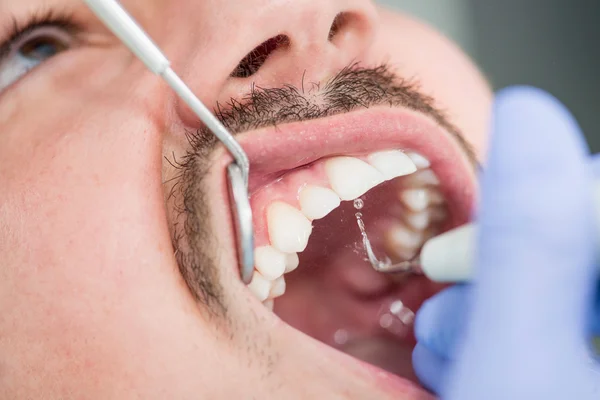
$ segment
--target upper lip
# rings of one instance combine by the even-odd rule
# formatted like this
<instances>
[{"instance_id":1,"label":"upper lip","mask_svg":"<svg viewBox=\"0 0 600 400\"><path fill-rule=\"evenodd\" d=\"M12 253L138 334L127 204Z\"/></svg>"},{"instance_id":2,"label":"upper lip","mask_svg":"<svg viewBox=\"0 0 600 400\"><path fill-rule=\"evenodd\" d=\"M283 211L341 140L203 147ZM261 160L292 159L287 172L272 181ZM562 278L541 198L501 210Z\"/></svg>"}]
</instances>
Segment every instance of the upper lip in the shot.
<instances>
[{"instance_id":1,"label":"upper lip","mask_svg":"<svg viewBox=\"0 0 600 400\"><path fill-rule=\"evenodd\" d=\"M426 157L431 163L431 168L440 180L442 191L446 198L451 217L450 225L454 226L464 223L469 219L476 192L475 177L476 160L470 158L469 151L462 146L457 138L423 113L400 107L379 106L313 120L294 122L279 126L258 129L237 135L237 139L245 150L250 161L249 193L277 179L286 172L326 157L341 155L364 154L386 149L396 149L414 151ZM232 159L228 154L224 161L228 164Z\"/></svg>"}]
</instances>

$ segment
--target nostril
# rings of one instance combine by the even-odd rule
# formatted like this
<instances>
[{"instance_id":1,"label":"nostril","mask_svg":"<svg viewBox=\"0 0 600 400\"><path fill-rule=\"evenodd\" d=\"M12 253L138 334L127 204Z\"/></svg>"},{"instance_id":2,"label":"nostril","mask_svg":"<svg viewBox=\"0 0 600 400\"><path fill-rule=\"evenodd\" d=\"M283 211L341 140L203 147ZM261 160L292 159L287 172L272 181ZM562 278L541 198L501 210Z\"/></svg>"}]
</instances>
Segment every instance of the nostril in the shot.
<instances>
[{"instance_id":1,"label":"nostril","mask_svg":"<svg viewBox=\"0 0 600 400\"><path fill-rule=\"evenodd\" d=\"M347 13L339 13L335 18L330 29L328 39L329 41L333 41L334 39L337 35L344 27L347 23L348 17Z\"/></svg>"},{"instance_id":2,"label":"nostril","mask_svg":"<svg viewBox=\"0 0 600 400\"><path fill-rule=\"evenodd\" d=\"M281 48L289 45L290 41L288 37L284 35L278 35L264 42L255 48L242 59L231 74L231 77L238 78L246 78L255 74L267 60L272 53Z\"/></svg>"},{"instance_id":3,"label":"nostril","mask_svg":"<svg viewBox=\"0 0 600 400\"><path fill-rule=\"evenodd\" d=\"M330 28L328 40L336 47L342 47L350 39L364 38L369 26L369 22L365 16L361 14L352 12L340 12L335 18ZM355 41L353 45L357 45Z\"/></svg>"},{"instance_id":4,"label":"nostril","mask_svg":"<svg viewBox=\"0 0 600 400\"><path fill-rule=\"evenodd\" d=\"M338 14L335 18L333 22L330 30L328 40L335 43L335 39L344 31L350 28L353 23L356 23L358 18L352 14L347 12L343 12Z\"/></svg>"}]
</instances>

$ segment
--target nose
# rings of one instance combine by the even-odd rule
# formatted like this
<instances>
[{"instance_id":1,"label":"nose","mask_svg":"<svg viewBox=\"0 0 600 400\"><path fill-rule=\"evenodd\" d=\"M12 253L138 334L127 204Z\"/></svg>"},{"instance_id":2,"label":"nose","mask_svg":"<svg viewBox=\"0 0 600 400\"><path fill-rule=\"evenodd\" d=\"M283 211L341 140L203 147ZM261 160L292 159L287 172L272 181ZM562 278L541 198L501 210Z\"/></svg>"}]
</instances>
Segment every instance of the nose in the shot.
<instances>
[{"instance_id":1,"label":"nose","mask_svg":"<svg viewBox=\"0 0 600 400\"><path fill-rule=\"evenodd\" d=\"M379 15L375 4L370 0L223 0L198 3L194 0L180 0L178 11L182 13L180 21L186 21L185 25L173 29L182 34L176 44L189 49L175 65L195 93L210 106L218 102L222 104L246 95L251 87L274 88L289 85L304 89L324 84L341 70L356 62L364 62L377 33ZM197 125L197 119L189 109L178 102L177 111L186 125ZM188 42L190 47L181 45Z\"/></svg>"},{"instance_id":2,"label":"nose","mask_svg":"<svg viewBox=\"0 0 600 400\"><path fill-rule=\"evenodd\" d=\"M238 82L245 80L267 87L283 83L299 86L303 81L320 82L352 63L359 60L372 42L377 24L377 13L373 2L365 0L293 0L291 1L271 1L267 12L257 15L261 10L248 8L246 23L253 21L256 25L251 35L244 38L243 55L237 54L239 61L229 76Z\"/></svg>"},{"instance_id":3,"label":"nose","mask_svg":"<svg viewBox=\"0 0 600 400\"><path fill-rule=\"evenodd\" d=\"M188 37L200 38L194 46L198 53L189 53L183 69L186 80L201 97L210 102L216 96L218 100L226 100L248 92L250 84L262 87L279 87L284 84L301 87L303 83L320 83L354 62L358 62L370 47L376 32L378 12L371 0L219 0L200 4L195 1L183 1L182 4L189 4L188 15L194 8L202 7L202 13L196 13L202 21L196 21L193 27L186 27Z\"/></svg>"}]
</instances>

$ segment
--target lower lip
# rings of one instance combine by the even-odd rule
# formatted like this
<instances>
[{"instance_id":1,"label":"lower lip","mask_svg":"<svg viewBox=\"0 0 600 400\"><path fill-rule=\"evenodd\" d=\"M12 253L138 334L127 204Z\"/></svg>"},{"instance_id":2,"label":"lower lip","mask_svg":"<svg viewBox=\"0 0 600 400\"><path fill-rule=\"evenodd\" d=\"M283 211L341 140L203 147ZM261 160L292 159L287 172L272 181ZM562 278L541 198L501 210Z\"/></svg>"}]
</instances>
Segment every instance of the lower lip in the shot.
<instances>
[{"instance_id":1,"label":"lower lip","mask_svg":"<svg viewBox=\"0 0 600 400\"><path fill-rule=\"evenodd\" d=\"M388 372L376 366L355 358L354 359L361 368L371 376L377 384L378 388L386 392L393 393L395 397L401 399L420 400L432 400L436 398L416 384L407 379L398 376Z\"/></svg>"},{"instance_id":2,"label":"lower lip","mask_svg":"<svg viewBox=\"0 0 600 400\"><path fill-rule=\"evenodd\" d=\"M346 367L350 371L359 372L358 376L351 373L348 374L360 380L365 379L373 384L375 388L374 392L379 393L387 398L392 398L400 400L433 400L436 398L420 386L412 381L389 372L377 366L352 356L322 342L315 340L314 342L317 346L317 351L327 357L332 359L335 364Z\"/></svg>"},{"instance_id":3,"label":"lower lip","mask_svg":"<svg viewBox=\"0 0 600 400\"><path fill-rule=\"evenodd\" d=\"M365 362L380 368L390 373L409 380L413 382L417 382L417 378L413 371L411 362L413 345L403 342L385 336L356 339L347 343L340 348L345 353Z\"/></svg>"}]
</instances>

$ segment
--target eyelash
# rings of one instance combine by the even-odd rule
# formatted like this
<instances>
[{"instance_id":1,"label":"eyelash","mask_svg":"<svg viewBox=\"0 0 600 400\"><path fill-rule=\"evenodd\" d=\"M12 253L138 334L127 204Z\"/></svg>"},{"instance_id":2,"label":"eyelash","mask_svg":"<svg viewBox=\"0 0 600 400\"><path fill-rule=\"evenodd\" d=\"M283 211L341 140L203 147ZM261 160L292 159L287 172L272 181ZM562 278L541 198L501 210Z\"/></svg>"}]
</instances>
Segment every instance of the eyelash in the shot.
<instances>
[{"instance_id":1,"label":"eyelash","mask_svg":"<svg viewBox=\"0 0 600 400\"><path fill-rule=\"evenodd\" d=\"M0 61L4 58L14 45L37 29L45 27L50 27L59 28L70 34L74 35L80 30L78 25L74 23L71 15L64 13L59 13L52 11L48 11L41 13L34 13L27 19L25 23L21 23L16 19L13 18L13 24L10 32L6 35L7 37L0 45Z\"/></svg>"}]
</instances>

